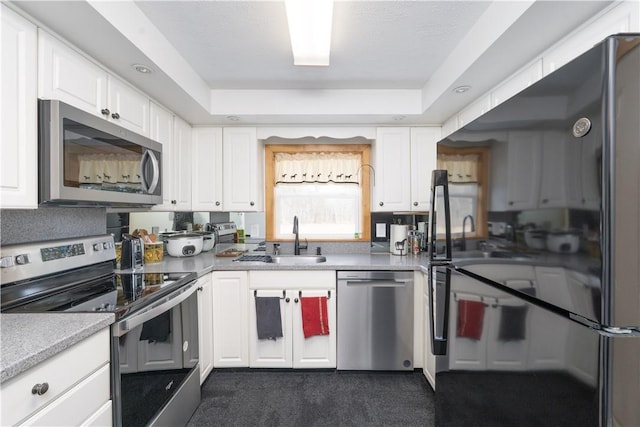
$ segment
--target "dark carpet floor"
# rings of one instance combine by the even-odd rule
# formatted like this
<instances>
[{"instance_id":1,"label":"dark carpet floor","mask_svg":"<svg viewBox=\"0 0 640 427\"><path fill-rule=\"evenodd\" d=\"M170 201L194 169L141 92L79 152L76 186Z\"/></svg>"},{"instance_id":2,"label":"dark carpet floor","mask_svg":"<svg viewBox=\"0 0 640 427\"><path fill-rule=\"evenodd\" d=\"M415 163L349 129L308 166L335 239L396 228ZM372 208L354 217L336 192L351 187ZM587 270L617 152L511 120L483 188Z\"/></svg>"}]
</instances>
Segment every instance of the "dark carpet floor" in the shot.
<instances>
[{"instance_id":1,"label":"dark carpet floor","mask_svg":"<svg viewBox=\"0 0 640 427\"><path fill-rule=\"evenodd\" d=\"M215 370L202 386L202 402L189 422L187 427L212 426L293 426L297 427L316 426L412 426L428 427L434 425L434 393L421 372L391 372L268 370Z\"/></svg>"}]
</instances>

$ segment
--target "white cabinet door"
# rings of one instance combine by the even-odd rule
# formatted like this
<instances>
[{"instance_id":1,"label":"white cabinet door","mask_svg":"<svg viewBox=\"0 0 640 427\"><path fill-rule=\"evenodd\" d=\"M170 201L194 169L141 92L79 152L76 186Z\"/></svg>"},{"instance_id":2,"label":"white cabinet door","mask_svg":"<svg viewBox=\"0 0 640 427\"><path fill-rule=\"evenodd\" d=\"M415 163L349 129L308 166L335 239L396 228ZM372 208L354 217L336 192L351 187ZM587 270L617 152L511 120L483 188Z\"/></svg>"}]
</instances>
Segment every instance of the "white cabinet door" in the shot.
<instances>
[{"instance_id":1,"label":"white cabinet door","mask_svg":"<svg viewBox=\"0 0 640 427\"><path fill-rule=\"evenodd\" d=\"M212 273L208 273L198 279L199 290L197 299L198 307L198 323L200 378L200 385L204 382L212 370L214 357L213 352L213 296Z\"/></svg>"},{"instance_id":2,"label":"white cabinet door","mask_svg":"<svg viewBox=\"0 0 640 427\"><path fill-rule=\"evenodd\" d=\"M249 366L253 368L292 368L292 307L294 304L294 291L285 291L283 296L283 289L264 290L260 290L254 290L251 296L250 306L249 310L250 316L249 322L250 362ZM280 304L281 321L283 337L275 339L258 339L257 328L257 322L255 300L256 297L274 297L279 298Z\"/></svg>"},{"instance_id":3,"label":"white cabinet door","mask_svg":"<svg viewBox=\"0 0 640 427\"><path fill-rule=\"evenodd\" d=\"M37 51L37 34L35 26L5 6L1 4L1 25L2 59L1 68L2 78L1 87L2 99L1 104L2 114L0 118L0 149L2 153L0 164L0 205L3 209L10 208L37 208L38 187L37 122L37 93L36 89Z\"/></svg>"},{"instance_id":4,"label":"white cabinet door","mask_svg":"<svg viewBox=\"0 0 640 427\"><path fill-rule=\"evenodd\" d=\"M147 96L107 72L73 49L44 31L40 30L38 37L38 97L45 99L57 99L90 113L104 118L132 131L149 137L149 114L150 102Z\"/></svg>"},{"instance_id":5,"label":"white cabinet door","mask_svg":"<svg viewBox=\"0 0 640 427\"><path fill-rule=\"evenodd\" d=\"M463 370L487 370L487 328L483 326L483 330L480 339L476 339L468 337L449 336L449 369L454 370L458 369ZM480 297L472 294L456 293L452 294L450 300L450 312L449 319L450 325L457 325L458 313L458 305L455 298L456 295L459 299L471 301L480 301ZM454 286L454 279L456 282L473 280L466 278L461 278L457 277L452 277L452 289ZM491 311L485 309L484 314L483 325L487 326L488 322L487 318ZM452 333L457 329L454 327L449 329ZM457 283L454 288L459 288Z\"/></svg>"},{"instance_id":6,"label":"white cabinet door","mask_svg":"<svg viewBox=\"0 0 640 427\"><path fill-rule=\"evenodd\" d=\"M509 135L507 179L507 210L520 210L537 208L539 195L541 163L540 134L536 132L530 132L523 131L519 132L511 132Z\"/></svg>"},{"instance_id":7,"label":"white cabinet door","mask_svg":"<svg viewBox=\"0 0 640 427\"><path fill-rule=\"evenodd\" d=\"M224 208L222 207L223 157L222 128L216 127L193 128L192 136L192 211L220 211Z\"/></svg>"},{"instance_id":8,"label":"white cabinet door","mask_svg":"<svg viewBox=\"0 0 640 427\"><path fill-rule=\"evenodd\" d=\"M57 99L100 117L107 118L102 111L108 107L107 92L107 73L102 69L63 43L44 31L39 30L38 39L38 97L45 99Z\"/></svg>"},{"instance_id":9,"label":"white cabinet door","mask_svg":"<svg viewBox=\"0 0 640 427\"><path fill-rule=\"evenodd\" d=\"M174 115L174 124L173 128L174 132L172 160L173 164L173 171L174 209L178 211L191 211L191 179L192 175L191 170L191 126L183 120Z\"/></svg>"},{"instance_id":10,"label":"white cabinet door","mask_svg":"<svg viewBox=\"0 0 640 427\"><path fill-rule=\"evenodd\" d=\"M567 193L566 189L567 179L566 173L568 160L567 156L569 148L566 140L565 133L560 131L545 131L543 135L542 156L541 165L544 164L544 174L540 173L536 175L540 177L540 193L538 205L540 208L565 207L567 202Z\"/></svg>"},{"instance_id":11,"label":"white cabinet door","mask_svg":"<svg viewBox=\"0 0 640 427\"><path fill-rule=\"evenodd\" d=\"M183 365L183 355L182 322L175 310L172 310L170 314L171 318L171 338L165 342L160 341L138 340L138 358L137 362L139 371L149 371L169 369L180 369ZM140 333L137 332L126 335L128 339L139 337L142 331L143 325L138 326Z\"/></svg>"},{"instance_id":12,"label":"white cabinet door","mask_svg":"<svg viewBox=\"0 0 640 427\"><path fill-rule=\"evenodd\" d=\"M430 192L432 171L437 168L437 143L441 137L441 129L438 127L426 127L424 128L411 128L411 206L411 210L424 212L430 210Z\"/></svg>"},{"instance_id":13,"label":"white cabinet door","mask_svg":"<svg viewBox=\"0 0 640 427\"><path fill-rule=\"evenodd\" d=\"M306 289L301 293L301 297L314 297L329 296L327 300L327 311L329 330L329 335L318 335L305 338L303 330L302 312L301 303L298 301L300 293L293 295L293 304L290 308L292 312L293 368L336 368L336 298L335 291L330 295L327 289L319 290Z\"/></svg>"},{"instance_id":14,"label":"white cabinet door","mask_svg":"<svg viewBox=\"0 0 640 427\"><path fill-rule=\"evenodd\" d=\"M411 132L409 127L390 127L388 128L378 128L373 153L375 175L372 181L372 192L371 211L407 211L411 209L411 175L410 171L411 163Z\"/></svg>"},{"instance_id":15,"label":"white cabinet door","mask_svg":"<svg viewBox=\"0 0 640 427\"><path fill-rule=\"evenodd\" d=\"M174 209L174 200L173 171L174 158L173 155L173 113L156 104L151 101L150 108L150 138L162 144L162 191L163 201L161 205L156 205L151 208L154 210L165 211Z\"/></svg>"},{"instance_id":16,"label":"white cabinet door","mask_svg":"<svg viewBox=\"0 0 640 427\"><path fill-rule=\"evenodd\" d=\"M503 340L499 338L500 326L502 319L502 310L511 307L516 307L523 306L523 303L514 298L501 298L497 307L487 306L486 310L489 314L484 318L487 322L486 326L487 354L487 369L502 371L518 371L527 369L527 356L529 348L529 342L527 339L511 340ZM527 322L525 328L525 336L529 336L528 323L531 317L527 316Z\"/></svg>"},{"instance_id":17,"label":"white cabinet door","mask_svg":"<svg viewBox=\"0 0 640 427\"><path fill-rule=\"evenodd\" d=\"M249 316L248 307L248 277L246 271L214 271L213 276L213 311L214 367L249 367L249 351L248 346L249 338L248 320Z\"/></svg>"},{"instance_id":18,"label":"white cabinet door","mask_svg":"<svg viewBox=\"0 0 640 427\"><path fill-rule=\"evenodd\" d=\"M145 95L137 91L127 84L113 76L108 76L108 107L110 111L107 119L119 125L132 131L145 136L149 136L149 115L150 101Z\"/></svg>"},{"instance_id":19,"label":"white cabinet door","mask_svg":"<svg viewBox=\"0 0 640 427\"><path fill-rule=\"evenodd\" d=\"M223 207L225 211L262 211L264 203L264 152L261 142L257 139L256 128L224 128L223 133Z\"/></svg>"}]
</instances>

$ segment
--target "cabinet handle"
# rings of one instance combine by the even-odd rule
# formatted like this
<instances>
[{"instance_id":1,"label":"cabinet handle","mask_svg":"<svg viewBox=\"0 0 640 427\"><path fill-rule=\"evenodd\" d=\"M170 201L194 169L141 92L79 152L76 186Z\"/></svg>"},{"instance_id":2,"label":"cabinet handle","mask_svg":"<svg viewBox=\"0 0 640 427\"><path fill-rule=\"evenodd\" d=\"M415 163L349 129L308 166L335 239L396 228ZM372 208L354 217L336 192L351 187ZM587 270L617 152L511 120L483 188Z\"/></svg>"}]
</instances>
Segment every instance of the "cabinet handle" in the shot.
<instances>
[{"instance_id":1,"label":"cabinet handle","mask_svg":"<svg viewBox=\"0 0 640 427\"><path fill-rule=\"evenodd\" d=\"M418 202L413 202L413 206L418 206Z\"/></svg>"},{"instance_id":2,"label":"cabinet handle","mask_svg":"<svg viewBox=\"0 0 640 427\"><path fill-rule=\"evenodd\" d=\"M117 113L114 113L110 116L114 119L119 119L120 117L119 113L115 112Z\"/></svg>"},{"instance_id":3,"label":"cabinet handle","mask_svg":"<svg viewBox=\"0 0 640 427\"><path fill-rule=\"evenodd\" d=\"M298 297L297 299L296 297L294 300L295 303L298 303L299 301Z\"/></svg>"},{"instance_id":4,"label":"cabinet handle","mask_svg":"<svg viewBox=\"0 0 640 427\"><path fill-rule=\"evenodd\" d=\"M175 200L171 200L171 204L177 204L177 201Z\"/></svg>"},{"instance_id":5,"label":"cabinet handle","mask_svg":"<svg viewBox=\"0 0 640 427\"><path fill-rule=\"evenodd\" d=\"M512 205L514 205L514 203L515 202L511 201L507 204Z\"/></svg>"},{"instance_id":6,"label":"cabinet handle","mask_svg":"<svg viewBox=\"0 0 640 427\"><path fill-rule=\"evenodd\" d=\"M101 114L105 116L108 116L110 114L110 110L105 108L101 110Z\"/></svg>"},{"instance_id":7,"label":"cabinet handle","mask_svg":"<svg viewBox=\"0 0 640 427\"><path fill-rule=\"evenodd\" d=\"M255 204L252 200L250 203L250 206L254 206Z\"/></svg>"},{"instance_id":8,"label":"cabinet handle","mask_svg":"<svg viewBox=\"0 0 640 427\"><path fill-rule=\"evenodd\" d=\"M285 300L286 303L289 303L290 302L290 298L288 296Z\"/></svg>"},{"instance_id":9,"label":"cabinet handle","mask_svg":"<svg viewBox=\"0 0 640 427\"><path fill-rule=\"evenodd\" d=\"M32 394L42 395L46 393L48 391L49 387L48 382L43 382L45 383L34 385L32 389Z\"/></svg>"},{"instance_id":10,"label":"cabinet handle","mask_svg":"<svg viewBox=\"0 0 640 427\"><path fill-rule=\"evenodd\" d=\"M385 203L381 201L380 203L379 201L379 206L383 206L384 204Z\"/></svg>"},{"instance_id":11,"label":"cabinet handle","mask_svg":"<svg viewBox=\"0 0 640 427\"><path fill-rule=\"evenodd\" d=\"M203 291L203 287L201 286L197 288L197 291Z\"/></svg>"},{"instance_id":12,"label":"cabinet handle","mask_svg":"<svg viewBox=\"0 0 640 427\"><path fill-rule=\"evenodd\" d=\"M216 206L220 206L221 203L218 201L216 201L215 204Z\"/></svg>"},{"instance_id":13,"label":"cabinet handle","mask_svg":"<svg viewBox=\"0 0 640 427\"><path fill-rule=\"evenodd\" d=\"M544 204L548 203L548 199L543 199L542 202Z\"/></svg>"}]
</instances>

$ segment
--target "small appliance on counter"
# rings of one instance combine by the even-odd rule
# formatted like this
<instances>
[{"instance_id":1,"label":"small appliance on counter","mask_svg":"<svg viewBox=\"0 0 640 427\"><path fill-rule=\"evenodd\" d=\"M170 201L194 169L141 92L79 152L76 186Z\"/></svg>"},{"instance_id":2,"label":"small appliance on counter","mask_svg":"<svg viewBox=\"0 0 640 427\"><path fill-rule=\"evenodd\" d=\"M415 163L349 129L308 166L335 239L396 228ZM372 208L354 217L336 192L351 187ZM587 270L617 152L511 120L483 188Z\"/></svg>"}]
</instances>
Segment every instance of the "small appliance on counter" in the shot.
<instances>
[{"instance_id":1,"label":"small appliance on counter","mask_svg":"<svg viewBox=\"0 0 640 427\"><path fill-rule=\"evenodd\" d=\"M120 270L137 270L143 268L144 262L144 247L142 239L128 234L122 234L122 242L120 264Z\"/></svg>"},{"instance_id":2,"label":"small appliance on counter","mask_svg":"<svg viewBox=\"0 0 640 427\"><path fill-rule=\"evenodd\" d=\"M217 235L218 239L217 243L234 243L236 232L237 234L237 225L233 222L222 222L218 223L211 223L206 225L205 229L210 228L217 230Z\"/></svg>"},{"instance_id":3,"label":"small appliance on counter","mask_svg":"<svg viewBox=\"0 0 640 427\"><path fill-rule=\"evenodd\" d=\"M392 224L390 228L390 252L394 255L398 255L400 256L407 255L409 249L407 243L408 241L409 225L396 224Z\"/></svg>"},{"instance_id":4,"label":"small appliance on counter","mask_svg":"<svg viewBox=\"0 0 640 427\"><path fill-rule=\"evenodd\" d=\"M163 233L159 236L164 243L168 256L181 257L194 256L200 254L203 249L203 236L200 234L184 232L176 232L172 233Z\"/></svg>"}]
</instances>

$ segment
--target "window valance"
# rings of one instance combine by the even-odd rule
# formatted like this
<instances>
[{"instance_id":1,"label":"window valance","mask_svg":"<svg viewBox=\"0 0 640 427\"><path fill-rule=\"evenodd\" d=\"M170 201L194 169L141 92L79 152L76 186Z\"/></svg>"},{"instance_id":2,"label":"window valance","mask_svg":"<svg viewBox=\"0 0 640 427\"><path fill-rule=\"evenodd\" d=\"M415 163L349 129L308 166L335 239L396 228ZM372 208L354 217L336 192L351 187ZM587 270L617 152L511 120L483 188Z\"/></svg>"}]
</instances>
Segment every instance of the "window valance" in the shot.
<instances>
[{"instance_id":1,"label":"window valance","mask_svg":"<svg viewBox=\"0 0 640 427\"><path fill-rule=\"evenodd\" d=\"M359 176L358 172L362 162L360 153L338 152L316 152L294 153L280 153L275 153L275 178L276 184L281 183L342 183L359 184Z\"/></svg>"}]
</instances>

